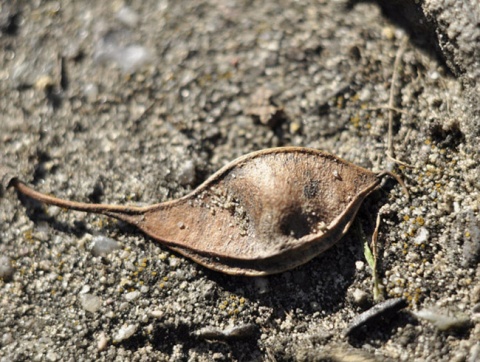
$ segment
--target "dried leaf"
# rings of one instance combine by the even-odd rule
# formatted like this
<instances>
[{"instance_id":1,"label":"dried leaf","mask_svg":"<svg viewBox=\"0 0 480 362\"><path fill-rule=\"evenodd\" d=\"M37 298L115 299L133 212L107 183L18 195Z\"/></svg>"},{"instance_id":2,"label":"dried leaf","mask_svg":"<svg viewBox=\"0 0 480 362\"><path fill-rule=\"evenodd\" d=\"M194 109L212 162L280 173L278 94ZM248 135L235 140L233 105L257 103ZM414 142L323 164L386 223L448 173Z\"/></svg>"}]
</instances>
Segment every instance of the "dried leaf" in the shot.
<instances>
[{"instance_id":1,"label":"dried leaf","mask_svg":"<svg viewBox=\"0 0 480 362\"><path fill-rule=\"evenodd\" d=\"M277 273L290 269L307 262L330 247L346 233L365 197L379 187L380 179L385 173L378 174L352 164L328 153L306 148L287 147L263 150L241 157L222 168L191 193L179 199L146 207L136 207L81 203L59 199L34 191L17 179L13 179L11 183L19 192L45 203L76 210L104 214L134 225L150 236L178 252L209 268L229 274L255 276Z\"/></svg>"}]
</instances>

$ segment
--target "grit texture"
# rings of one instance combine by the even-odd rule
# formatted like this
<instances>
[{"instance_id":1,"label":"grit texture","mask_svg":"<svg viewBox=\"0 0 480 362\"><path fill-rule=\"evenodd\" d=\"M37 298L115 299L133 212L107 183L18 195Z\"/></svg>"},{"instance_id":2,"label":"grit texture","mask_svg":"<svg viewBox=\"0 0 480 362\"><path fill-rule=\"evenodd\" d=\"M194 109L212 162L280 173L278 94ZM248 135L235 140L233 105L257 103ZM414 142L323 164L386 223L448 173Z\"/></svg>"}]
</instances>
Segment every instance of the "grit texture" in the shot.
<instances>
[{"instance_id":1,"label":"grit texture","mask_svg":"<svg viewBox=\"0 0 480 362\"><path fill-rule=\"evenodd\" d=\"M72 1L19 1L0 2L0 361L352 361L480 361L480 165L480 111L479 92L480 12L478 1L299 1ZM408 199L398 184L388 181L364 202L349 233L331 249L304 265L277 275L255 278L224 275L199 266L129 226L106 217L45 206L7 188L9 179L15 175L39 191L72 200L125 205L146 205L183 197L231 160L249 152L279 146L301 146L324 150L372 171L391 170L402 177L411 195ZM388 311L374 318L358 316L375 305L370 253L363 252L373 233L380 212L377 270L380 298L387 300ZM388 141L389 120L392 133L391 148ZM388 154L408 165L394 163Z\"/></svg>"}]
</instances>

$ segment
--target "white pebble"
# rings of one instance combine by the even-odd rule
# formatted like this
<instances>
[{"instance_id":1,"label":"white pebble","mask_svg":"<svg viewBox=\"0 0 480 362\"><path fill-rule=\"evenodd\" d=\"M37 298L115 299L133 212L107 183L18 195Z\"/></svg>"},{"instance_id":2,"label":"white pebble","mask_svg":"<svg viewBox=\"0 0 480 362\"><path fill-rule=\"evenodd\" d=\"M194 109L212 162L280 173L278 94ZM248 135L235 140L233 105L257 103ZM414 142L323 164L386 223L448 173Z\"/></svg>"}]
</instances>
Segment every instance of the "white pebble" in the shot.
<instances>
[{"instance_id":1,"label":"white pebble","mask_svg":"<svg viewBox=\"0 0 480 362\"><path fill-rule=\"evenodd\" d=\"M83 92L89 102L92 102L96 100L98 96L99 91L97 85L96 85L92 83L89 83L85 85L83 89Z\"/></svg>"},{"instance_id":2,"label":"white pebble","mask_svg":"<svg viewBox=\"0 0 480 362\"><path fill-rule=\"evenodd\" d=\"M363 102L366 102L370 100L372 95L370 89L366 88L362 89L359 96L359 100Z\"/></svg>"},{"instance_id":3,"label":"white pebble","mask_svg":"<svg viewBox=\"0 0 480 362\"><path fill-rule=\"evenodd\" d=\"M80 294L85 294L90 292L91 288L87 283L86 285L84 285L79 293Z\"/></svg>"},{"instance_id":4,"label":"white pebble","mask_svg":"<svg viewBox=\"0 0 480 362\"><path fill-rule=\"evenodd\" d=\"M138 25L139 19L139 15L133 10L129 7L128 6L124 6L118 11L117 15L117 19L124 24L132 28L136 27Z\"/></svg>"},{"instance_id":5,"label":"white pebble","mask_svg":"<svg viewBox=\"0 0 480 362\"><path fill-rule=\"evenodd\" d=\"M136 332L137 328L137 326L135 325L123 325L117 332L113 339L116 341L121 341L125 340L129 338Z\"/></svg>"},{"instance_id":6,"label":"white pebble","mask_svg":"<svg viewBox=\"0 0 480 362\"><path fill-rule=\"evenodd\" d=\"M179 266L180 264L180 259L172 257L169 260L169 265L171 268L175 268Z\"/></svg>"},{"instance_id":7,"label":"white pebble","mask_svg":"<svg viewBox=\"0 0 480 362\"><path fill-rule=\"evenodd\" d=\"M59 359L58 354L57 354L53 351L48 351L46 355L46 359L49 361L54 362L58 360Z\"/></svg>"},{"instance_id":8,"label":"white pebble","mask_svg":"<svg viewBox=\"0 0 480 362\"><path fill-rule=\"evenodd\" d=\"M95 313L96 312L101 308L102 304L102 299L97 296L96 295L87 293L88 294L81 294L79 297L80 302L83 309L91 313Z\"/></svg>"},{"instance_id":9,"label":"white pebble","mask_svg":"<svg viewBox=\"0 0 480 362\"><path fill-rule=\"evenodd\" d=\"M149 315L153 317L158 319L163 317L164 313L162 310L159 310L158 309L150 311Z\"/></svg>"},{"instance_id":10,"label":"white pebble","mask_svg":"<svg viewBox=\"0 0 480 362\"><path fill-rule=\"evenodd\" d=\"M93 238L91 251L94 256L100 256L104 257L114 251L120 249L120 245L116 240L103 236L97 236Z\"/></svg>"},{"instance_id":11,"label":"white pebble","mask_svg":"<svg viewBox=\"0 0 480 362\"><path fill-rule=\"evenodd\" d=\"M14 342L15 341L11 333L4 333L2 336L2 338L0 340L1 345L4 346L5 346Z\"/></svg>"},{"instance_id":12,"label":"white pebble","mask_svg":"<svg viewBox=\"0 0 480 362\"><path fill-rule=\"evenodd\" d=\"M414 238L414 242L417 246L418 245L424 244L427 240L428 242L429 232L426 228L422 227L418 229L416 237Z\"/></svg>"},{"instance_id":13,"label":"white pebble","mask_svg":"<svg viewBox=\"0 0 480 362\"><path fill-rule=\"evenodd\" d=\"M139 297L141 293L138 291L131 291L133 292L126 293L124 297L127 301L131 302L135 300Z\"/></svg>"},{"instance_id":14,"label":"white pebble","mask_svg":"<svg viewBox=\"0 0 480 362\"><path fill-rule=\"evenodd\" d=\"M10 258L6 256L1 256L0 259L0 278L4 280L4 281L8 281L12 279L13 278L14 270Z\"/></svg>"},{"instance_id":15,"label":"white pebble","mask_svg":"<svg viewBox=\"0 0 480 362\"><path fill-rule=\"evenodd\" d=\"M184 186L189 185L190 185L194 182L196 174L195 171L195 165L193 161L192 160L188 160L182 164L179 170L178 175L178 180L180 184Z\"/></svg>"},{"instance_id":16,"label":"white pebble","mask_svg":"<svg viewBox=\"0 0 480 362\"><path fill-rule=\"evenodd\" d=\"M454 329L462 328L468 325L470 321L468 317L464 315L452 315L445 311L442 311L435 308L427 309L426 308L414 313L414 315L418 318L426 320L432 323L440 330L444 331Z\"/></svg>"},{"instance_id":17,"label":"white pebble","mask_svg":"<svg viewBox=\"0 0 480 362\"><path fill-rule=\"evenodd\" d=\"M121 46L114 44L109 44L99 47L94 56L95 60L99 62L114 62L122 69L124 73L133 73L140 68L153 60L153 56L151 51L145 47L140 45L134 44L127 46Z\"/></svg>"},{"instance_id":18,"label":"white pebble","mask_svg":"<svg viewBox=\"0 0 480 362\"><path fill-rule=\"evenodd\" d=\"M365 304L368 300L368 294L364 291L357 288L352 293L353 300L356 305L361 305Z\"/></svg>"},{"instance_id":19,"label":"white pebble","mask_svg":"<svg viewBox=\"0 0 480 362\"><path fill-rule=\"evenodd\" d=\"M108 339L105 333L103 332L101 332L98 337L97 340L97 348L100 352L101 351L105 350L108 344Z\"/></svg>"},{"instance_id":20,"label":"white pebble","mask_svg":"<svg viewBox=\"0 0 480 362\"><path fill-rule=\"evenodd\" d=\"M362 261L356 261L355 264L356 270L359 271L363 271L365 268L365 263Z\"/></svg>"}]
</instances>

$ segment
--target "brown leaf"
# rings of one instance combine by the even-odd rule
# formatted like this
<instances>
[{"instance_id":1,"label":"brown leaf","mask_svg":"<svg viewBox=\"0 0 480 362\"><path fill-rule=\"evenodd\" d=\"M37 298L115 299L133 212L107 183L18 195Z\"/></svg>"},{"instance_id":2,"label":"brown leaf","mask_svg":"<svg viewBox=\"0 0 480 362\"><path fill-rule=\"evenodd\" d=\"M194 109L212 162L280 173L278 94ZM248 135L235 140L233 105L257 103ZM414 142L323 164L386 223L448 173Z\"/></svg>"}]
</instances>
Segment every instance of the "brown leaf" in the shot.
<instances>
[{"instance_id":1,"label":"brown leaf","mask_svg":"<svg viewBox=\"0 0 480 362\"><path fill-rule=\"evenodd\" d=\"M191 193L180 199L145 207L135 207L80 203L60 199L36 192L16 179L11 182L17 190L32 198L46 203L77 210L104 214L131 223L153 238L182 254L209 268L229 274L254 276L278 273L305 263L330 247L346 233L365 197L379 187L381 175L359 167L330 154L307 148L286 147L269 149L252 153L235 160L217 172Z\"/></svg>"}]
</instances>

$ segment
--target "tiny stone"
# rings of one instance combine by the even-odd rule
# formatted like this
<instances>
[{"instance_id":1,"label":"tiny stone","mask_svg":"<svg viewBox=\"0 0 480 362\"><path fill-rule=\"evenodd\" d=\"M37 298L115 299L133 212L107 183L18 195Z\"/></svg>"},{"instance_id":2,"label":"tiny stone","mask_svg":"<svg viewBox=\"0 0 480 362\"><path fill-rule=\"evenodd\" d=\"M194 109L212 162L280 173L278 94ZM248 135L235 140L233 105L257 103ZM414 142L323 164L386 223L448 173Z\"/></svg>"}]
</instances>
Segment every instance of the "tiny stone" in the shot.
<instances>
[{"instance_id":1,"label":"tiny stone","mask_svg":"<svg viewBox=\"0 0 480 362\"><path fill-rule=\"evenodd\" d=\"M46 359L49 361L50 361L54 362L58 360L58 355L53 351L48 351L46 355Z\"/></svg>"},{"instance_id":2,"label":"tiny stone","mask_svg":"<svg viewBox=\"0 0 480 362\"><path fill-rule=\"evenodd\" d=\"M89 83L85 85L83 89L83 92L88 101L91 102L95 101L97 99L99 91L97 86L96 85L92 83Z\"/></svg>"},{"instance_id":3,"label":"tiny stone","mask_svg":"<svg viewBox=\"0 0 480 362\"><path fill-rule=\"evenodd\" d=\"M135 300L139 297L141 293L138 291L133 291L128 293L124 296L127 301L131 302Z\"/></svg>"},{"instance_id":4,"label":"tiny stone","mask_svg":"<svg viewBox=\"0 0 480 362\"><path fill-rule=\"evenodd\" d=\"M372 96L371 93L370 89L366 88L365 88L360 92L359 99L360 101L365 102L370 101Z\"/></svg>"},{"instance_id":5,"label":"tiny stone","mask_svg":"<svg viewBox=\"0 0 480 362\"><path fill-rule=\"evenodd\" d=\"M129 7L128 6L124 6L118 11L117 15L117 19L124 24L132 28L136 27L138 25L139 19L139 15L133 10Z\"/></svg>"},{"instance_id":6,"label":"tiny stone","mask_svg":"<svg viewBox=\"0 0 480 362\"><path fill-rule=\"evenodd\" d=\"M257 325L251 323L235 326L224 329L208 326L194 332L193 334L198 337L202 339L217 340L231 340L248 338L252 336L256 333L257 329Z\"/></svg>"},{"instance_id":7,"label":"tiny stone","mask_svg":"<svg viewBox=\"0 0 480 362\"><path fill-rule=\"evenodd\" d=\"M105 333L103 332L101 332L98 337L97 340L97 348L100 352L101 351L105 350L108 344L108 339Z\"/></svg>"},{"instance_id":8,"label":"tiny stone","mask_svg":"<svg viewBox=\"0 0 480 362\"><path fill-rule=\"evenodd\" d=\"M193 161L192 160L188 160L182 164L179 171L178 176L179 183L183 186L191 185L194 182L196 174L195 169L195 165Z\"/></svg>"},{"instance_id":9,"label":"tiny stone","mask_svg":"<svg viewBox=\"0 0 480 362\"><path fill-rule=\"evenodd\" d=\"M357 271L361 271L364 270L365 266L365 263L362 261L357 261L356 260L355 265Z\"/></svg>"},{"instance_id":10,"label":"tiny stone","mask_svg":"<svg viewBox=\"0 0 480 362\"><path fill-rule=\"evenodd\" d=\"M126 302L124 302L120 304L118 308L118 310L123 311L127 310L129 308L129 304Z\"/></svg>"},{"instance_id":11,"label":"tiny stone","mask_svg":"<svg viewBox=\"0 0 480 362\"><path fill-rule=\"evenodd\" d=\"M13 342L15 342L14 341L13 337L11 333L4 333L2 336L1 341L2 342L0 342L2 346L5 346Z\"/></svg>"},{"instance_id":12,"label":"tiny stone","mask_svg":"<svg viewBox=\"0 0 480 362\"><path fill-rule=\"evenodd\" d=\"M472 324L468 316L459 314L453 315L450 313L433 308L429 309L425 308L413 314L419 319L423 319L430 322L441 331L454 330L459 330L468 328Z\"/></svg>"},{"instance_id":13,"label":"tiny stone","mask_svg":"<svg viewBox=\"0 0 480 362\"><path fill-rule=\"evenodd\" d=\"M13 278L14 271L15 271L12 265L11 260L9 257L5 256L1 256L0 259L0 278L4 280L5 281L11 281Z\"/></svg>"},{"instance_id":14,"label":"tiny stone","mask_svg":"<svg viewBox=\"0 0 480 362\"><path fill-rule=\"evenodd\" d=\"M169 259L169 263L170 267L175 268L179 266L180 264L180 260L177 258L172 258L174 257L170 258Z\"/></svg>"},{"instance_id":15,"label":"tiny stone","mask_svg":"<svg viewBox=\"0 0 480 362\"><path fill-rule=\"evenodd\" d=\"M102 299L97 296L92 294L86 293L88 294L83 294L79 296L79 299L83 309L91 313L95 313L96 312L101 308L102 304Z\"/></svg>"},{"instance_id":16,"label":"tiny stone","mask_svg":"<svg viewBox=\"0 0 480 362\"><path fill-rule=\"evenodd\" d=\"M123 325L118 331L114 338L115 341L121 341L125 340L129 338L136 332L137 328L137 326L135 325Z\"/></svg>"},{"instance_id":17,"label":"tiny stone","mask_svg":"<svg viewBox=\"0 0 480 362\"><path fill-rule=\"evenodd\" d=\"M415 236L414 242L415 244L420 245L424 243L428 240L429 235L429 231L426 228L422 227L418 229L416 237Z\"/></svg>"},{"instance_id":18,"label":"tiny stone","mask_svg":"<svg viewBox=\"0 0 480 362\"><path fill-rule=\"evenodd\" d=\"M296 133L300 130L301 126L301 124L297 122L292 122L291 124L290 122L289 129L290 133L294 134Z\"/></svg>"},{"instance_id":19,"label":"tiny stone","mask_svg":"<svg viewBox=\"0 0 480 362\"><path fill-rule=\"evenodd\" d=\"M104 257L114 251L120 249L120 242L119 244L116 240L103 236L95 236L92 241L93 245L91 250L93 255L98 257L99 256Z\"/></svg>"},{"instance_id":20,"label":"tiny stone","mask_svg":"<svg viewBox=\"0 0 480 362\"><path fill-rule=\"evenodd\" d=\"M159 318L163 317L164 313L163 311L159 310L153 310L150 312L150 316L151 316L158 319Z\"/></svg>"},{"instance_id":21,"label":"tiny stone","mask_svg":"<svg viewBox=\"0 0 480 362\"><path fill-rule=\"evenodd\" d=\"M358 288L354 290L352 294L353 300L354 303L359 306L363 306L367 303L368 299L368 294L364 291Z\"/></svg>"},{"instance_id":22,"label":"tiny stone","mask_svg":"<svg viewBox=\"0 0 480 362\"><path fill-rule=\"evenodd\" d=\"M87 284L88 285L84 285L79 293L80 294L84 294L88 293L91 289L91 287Z\"/></svg>"},{"instance_id":23,"label":"tiny stone","mask_svg":"<svg viewBox=\"0 0 480 362\"><path fill-rule=\"evenodd\" d=\"M123 72L128 74L136 71L153 60L153 54L149 49L141 45L133 44L126 46L120 46L116 44L107 44L109 45L102 44L97 50L93 58L98 62L112 62L117 64L121 68Z\"/></svg>"}]
</instances>

